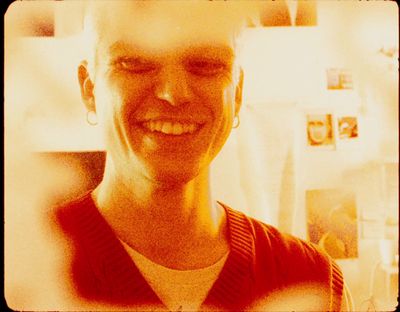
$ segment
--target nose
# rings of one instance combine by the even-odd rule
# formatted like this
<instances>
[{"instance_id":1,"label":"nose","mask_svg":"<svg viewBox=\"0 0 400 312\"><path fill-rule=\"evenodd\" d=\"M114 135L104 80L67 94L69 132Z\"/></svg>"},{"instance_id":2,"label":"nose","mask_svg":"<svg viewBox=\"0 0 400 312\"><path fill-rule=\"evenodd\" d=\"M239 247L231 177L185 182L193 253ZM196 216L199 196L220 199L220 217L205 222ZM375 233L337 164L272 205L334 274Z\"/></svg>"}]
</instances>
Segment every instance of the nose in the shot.
<instances>
[{"instance_id":1,"label":"nose","mask_svg":"<svg viewBox=\"0 0 400 312\"><path fill-rule=\"evenodd\" d=\"M187 73L184 69L177 66L170 65L165 67L161 70L155 83L155 94L157 98L173 106L178 106L189 103L190 98L191 94L190 85L188 79Z\"/></svg>"}]
</instances>

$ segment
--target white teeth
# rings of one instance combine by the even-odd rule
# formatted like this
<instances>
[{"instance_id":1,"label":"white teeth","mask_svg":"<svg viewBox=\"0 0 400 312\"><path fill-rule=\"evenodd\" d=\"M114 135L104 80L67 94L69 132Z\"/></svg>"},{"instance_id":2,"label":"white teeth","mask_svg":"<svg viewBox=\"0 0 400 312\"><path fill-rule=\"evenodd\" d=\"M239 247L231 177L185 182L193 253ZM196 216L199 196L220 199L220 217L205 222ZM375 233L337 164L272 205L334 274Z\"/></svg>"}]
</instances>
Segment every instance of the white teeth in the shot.
<instances>
[{"instance_id":1,"label":"white teeth","mask_svg":"<svg viewBox=\"0 0 400 312\"><path fill-rule=\"evenodd\" d=\"M162 123L161 121L158 121L154 122L154 130L157 131L161 131L162 127Z\"/></svg>"},{"instance_id":2,"label":"white teeth","mask_svg":"<svg viewBox=\"0 0 400 312\"><path fill-rule=\"evenodd\" d=\"M173 128L171 123L170 122L167 122L163 123L162 127L161 132L168 134L170 134L172 132Z\"/></svg>"},{"instance_id":3,"label":"white teeth","mask_svg":"<svg viewBox=\"0 0 400 312\"><path fill-rule=\"evenodd\" d=\"M168 122L158 120L156 121L148 121L143 123L142 125L146 128L153 132L156 131L171 135L179 135L187 133L193 133L198 129L198 125L193 123Z\"/></svg>"},{"instance_id":4,"label":"white teeth","mask_svg":"<svg viewBox=\"0 0 400 312\"><path fill-rule=\"evenodd\" d=\"M146 124L148 128L152 131L156 130L155 129L155 124L151 122L147 122Z\"/></svg>"},{"instance_id":5,"label":"white teeth","mask_svg":"<svg viewBox=\"0 0 400 312\"><path fill-rule=\"evenodd\" d=\"M173 134L179 135L182 134L183 130L183 125L178 123L174 123L173 128Z\"/></svg>"}]
</instances>

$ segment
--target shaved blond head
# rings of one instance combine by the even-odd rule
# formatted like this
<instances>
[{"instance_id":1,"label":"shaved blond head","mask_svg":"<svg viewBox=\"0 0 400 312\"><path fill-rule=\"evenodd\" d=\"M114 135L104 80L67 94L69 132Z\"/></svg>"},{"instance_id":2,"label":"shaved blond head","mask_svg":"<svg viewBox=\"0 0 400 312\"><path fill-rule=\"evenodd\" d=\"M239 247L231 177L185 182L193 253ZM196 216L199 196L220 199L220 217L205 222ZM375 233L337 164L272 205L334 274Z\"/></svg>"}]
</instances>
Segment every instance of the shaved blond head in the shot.
<instances>
[{"instance_id":1,"label":"shaved blond head","mask_svg":"<svg viewBox=\"0 0 400 312\"><path fill-rule=\"evenodd\" d=\"M143 47L151 47L155 41L158 49L169 48L180 45L184 41L186 45L189 41L213 40L218 41L227 40L235 43L235 47L239 46L239 38L242 31L249 23L256 25L258 16L258 7L256 2L250 1L214 1L193 0L189 1L91 1L87 3L85 8L84 33L87 46L87 59L95 63L101 53L102 47L107 43L118 40L131 42L133 44L138 44ZM118 38L114 35L118 33Z\"/></svg>"}]
</instances>

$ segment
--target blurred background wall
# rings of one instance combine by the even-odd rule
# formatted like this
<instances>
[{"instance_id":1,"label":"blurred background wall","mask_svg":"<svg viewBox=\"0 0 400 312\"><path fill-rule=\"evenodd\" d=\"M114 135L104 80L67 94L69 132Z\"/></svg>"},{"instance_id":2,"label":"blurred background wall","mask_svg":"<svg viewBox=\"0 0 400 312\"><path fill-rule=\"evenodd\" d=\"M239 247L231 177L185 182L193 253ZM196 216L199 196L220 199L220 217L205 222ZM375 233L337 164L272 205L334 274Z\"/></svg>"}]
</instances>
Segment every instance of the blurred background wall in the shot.
<instances>
[{"instance_id":1,"label":"blurred background wall","mask_svg":"<svg viewBox=\"0 0 400 312\"><path fill-rule=\"evenodd\" d=\"M355 199L356 256L336 260L343 270L357 311L392 309L396 305L398 266L394 258L398 251L398 10L394 2L338 1L267 1L262 3L260 13L261 25L249 28L244 36L242 62L245 74L244 101L240 116L241 122L212 166L212 180L215 197L236 209L305 239L310 239L308 192L323 191L351 193ZM86 124L84 108L80 101L76 70L85 45L80 36L82 11L79 1L15 2L6 13L5 76L5 184L6 196L5 203L6 299L18 309L57 308L57 297L50 300L41 293L60 287L55 279L44 272L61 258L49 249L56 241L49 241L47 246L38 247L37 240L46 240L48 233L44 218L53 205L74 197L100 182L105 157L99 130ZM325 146L309 146L307 134L307 115L331 115L333 143ZM328 69L350 72L351 88L328 88ZM358 131L356 137L341 138L339 118L356 117ZM337 204L337 196L332 195L330 199L315 199L313 204L322 211L330 209ZM42 281L49 278L48 286ZM39 269L32 272L33 265Z\"/></svg>"}]
</instances>

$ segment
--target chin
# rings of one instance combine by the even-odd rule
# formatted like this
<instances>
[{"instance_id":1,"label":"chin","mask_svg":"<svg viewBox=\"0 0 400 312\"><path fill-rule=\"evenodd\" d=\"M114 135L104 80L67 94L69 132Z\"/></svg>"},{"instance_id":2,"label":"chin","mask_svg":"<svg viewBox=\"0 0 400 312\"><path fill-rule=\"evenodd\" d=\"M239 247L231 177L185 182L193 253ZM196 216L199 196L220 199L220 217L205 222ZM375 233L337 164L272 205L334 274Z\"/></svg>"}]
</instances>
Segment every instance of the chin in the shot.
<instances>
[{"instance_id":1,"label":"chin","mask_svg":"<svg viewBox=\"0 0 400 312\"><path fill-rule=\"evenodd\" d=\"M199 170L183 170L183 168L177 168L180 170L165 170L159 171L155 174L151 175L150 179L163 188L170 188L182 186L187 184L199 176Z\"/></svg>"}]
</instances>

